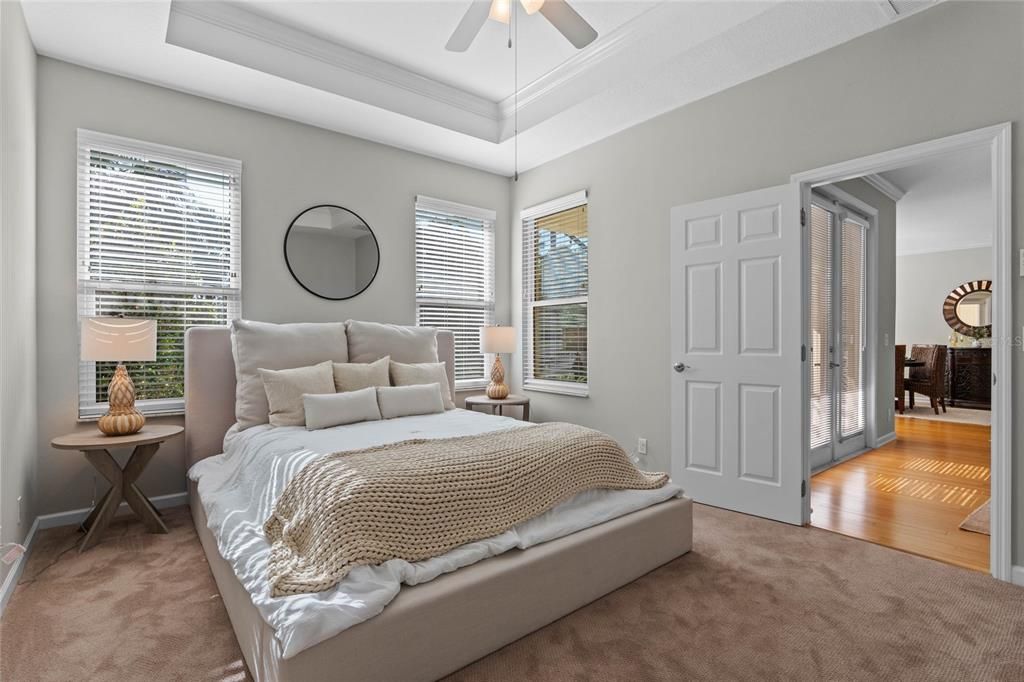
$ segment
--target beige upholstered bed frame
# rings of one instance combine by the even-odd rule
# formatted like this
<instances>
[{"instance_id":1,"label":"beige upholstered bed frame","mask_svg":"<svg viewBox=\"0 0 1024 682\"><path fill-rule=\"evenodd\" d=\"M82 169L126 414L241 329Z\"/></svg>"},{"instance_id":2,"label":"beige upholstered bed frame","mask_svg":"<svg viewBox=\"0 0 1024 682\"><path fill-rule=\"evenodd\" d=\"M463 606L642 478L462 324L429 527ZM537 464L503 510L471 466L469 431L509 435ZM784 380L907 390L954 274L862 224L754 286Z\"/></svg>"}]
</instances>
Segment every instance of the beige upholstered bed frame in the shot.
<instances>
[{"instance_id":1,"label":"beige upholstered bed frame","mask_svg":"<svg viewBox=\"0 0 1024 682\"><path fill-rule=\"evenodd\" d=\"M284 661L272 629L264 622L226 560L219 553L194 483L190 483L190 503L196 528L246 662L255 680L400 680L404 682L435 679L460 668L610 592L690 550L692 534L692 502L686 498L674 499L524 551L513 550L419 585L405 586L381 614ZM189 464L221 452L224 433L234 422L235 376L228 329L198 327L187 330L185 341L186 450ZM454 341L451 332L438 332L439 358L448 361L449 381L454 391L453 363Z\"/></svg>"}]
</instances>

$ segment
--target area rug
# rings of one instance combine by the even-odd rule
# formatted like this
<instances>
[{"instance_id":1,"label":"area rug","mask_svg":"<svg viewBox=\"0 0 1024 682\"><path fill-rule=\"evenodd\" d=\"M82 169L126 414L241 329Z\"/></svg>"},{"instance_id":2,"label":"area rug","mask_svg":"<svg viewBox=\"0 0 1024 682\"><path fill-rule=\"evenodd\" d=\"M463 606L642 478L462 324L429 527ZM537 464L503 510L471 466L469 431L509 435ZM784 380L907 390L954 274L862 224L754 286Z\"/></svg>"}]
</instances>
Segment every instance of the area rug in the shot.
<instances>
[{"instance_id":1,"label":"area rug","mask_svg":"<svg viewBox=\"0 0 1024 682\"><path fill-rule=\"evenodd\" d=\"M961 523L959 527L964 530L991 536L990 527L990 499L975 510Z\"/></svg>"},{"instance_id":2,"label":"area rug","mask_svg":"<svg viewBox=\"0 0 1024 682\"><path fill-rule=\"evenodd\" d=\"M987 410L981 410L951 407L947 407L947 411L943 414L941 407L937 416L930 406L927 397L919 396L913 409L909 408L909 400L903 415L897 413L897 417L937 421L943 421L991 426L991 412Z\"/></svg>"},{"instance_id":3,"label":"area rug","mask_svg":"<svg viewBox=\"0 0 1024 682\"><path fill-rule=\"evenodd\" d=\"M1024 680L1024 590L987 576L817 529L796 527L695 504L693 552L455 673L448 682L499 682L584 680L635 682L681 680ZM68 680L153 682L211 680L238 682L250 679L186 508L165 511L169 535L149 535L132 519L117 519L98 547L79 555L73 528L42 531L26 571L0 622L0 679L24 682ZM395 642L393 655L401 655L401 642Z\"/></svg>"}]
</instances>

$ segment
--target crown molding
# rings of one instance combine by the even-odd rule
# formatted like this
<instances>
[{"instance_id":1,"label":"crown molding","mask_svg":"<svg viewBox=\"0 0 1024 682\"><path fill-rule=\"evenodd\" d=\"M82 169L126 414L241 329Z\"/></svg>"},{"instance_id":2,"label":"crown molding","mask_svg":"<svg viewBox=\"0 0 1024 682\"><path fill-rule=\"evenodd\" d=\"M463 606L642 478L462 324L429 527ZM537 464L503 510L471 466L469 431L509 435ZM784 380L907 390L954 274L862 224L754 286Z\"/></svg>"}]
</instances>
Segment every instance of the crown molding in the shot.
<instances>
[{"instance_id":1,"label":"crown molding","mask_svg":"<svg viewBox=\"0 0 1024 682\"><path fill-rule=\"evenodd\" d=\"M223 2L202 2L175 0L171 2L166 35L167 43L393 111L493 142L497 140L500 113L496 102L418 74L391 63L272 20L237 5Z\"/></svg>"},{"instance_id":2,"label":"crown molding","mask_svg":"<svg viewBox=\"0 0 1024 682\"><path fill-rule=\"evenodd\" d=\"M888 180L880 174L869 174L861 177L864 181L894 201L898 201L906 195L906 192L895 184Z\"/></svg>"}]
</instances>

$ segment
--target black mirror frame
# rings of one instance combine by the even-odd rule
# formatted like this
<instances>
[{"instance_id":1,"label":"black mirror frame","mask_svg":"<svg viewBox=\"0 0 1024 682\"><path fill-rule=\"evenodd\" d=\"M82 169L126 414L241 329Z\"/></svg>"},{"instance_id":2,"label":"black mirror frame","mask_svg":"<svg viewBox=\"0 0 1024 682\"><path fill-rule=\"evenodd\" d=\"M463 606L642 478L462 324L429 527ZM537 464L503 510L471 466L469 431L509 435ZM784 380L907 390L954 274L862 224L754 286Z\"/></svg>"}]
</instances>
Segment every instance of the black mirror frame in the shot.
<instances>
[{"instance_id":1,"label":"black mirror frame","mask_svg":"<svg viewBox=\"0 0 1024 682\"><path fill-rule=\"evenodd\" d=\"M295 216L290 223L284 237L282 249L286 266L293 279L302 289L315 296L324 300L337 301L349 300L365 292L374 282L380 266L381 254L380 246L373 229L359 214L345 207L332 204L318 204L304 209ZM378 257L378 261L373 274L365 286L358 291L349 296L341 297L330 297L316 292L305 285L296 274L292 267L288 258L287 245L290 232L296 221L307 212L320 208L335 208L349 212L361 221L368 229L374 241Z\"/></svg>"}]
</instances>

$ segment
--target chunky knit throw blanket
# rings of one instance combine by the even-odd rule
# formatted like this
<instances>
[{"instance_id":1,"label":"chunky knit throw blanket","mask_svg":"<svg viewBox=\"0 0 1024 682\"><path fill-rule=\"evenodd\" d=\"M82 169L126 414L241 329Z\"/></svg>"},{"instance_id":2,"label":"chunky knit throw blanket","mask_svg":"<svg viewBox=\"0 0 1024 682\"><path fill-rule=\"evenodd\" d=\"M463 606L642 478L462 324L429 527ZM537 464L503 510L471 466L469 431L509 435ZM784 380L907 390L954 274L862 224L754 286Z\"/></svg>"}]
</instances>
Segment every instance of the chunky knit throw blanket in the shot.
<instances>
[{"instance_id":1,"label":"chunky knit throw blanket","mask_svg":"<svg viewBox=\"0 0 1024 682\"><path fill-rule=\"evenodd\" d=\"M584 491L595 489L653 489L665 485L669 476L638 471L615 440L597 431L566 423L551 423L479 435L429 440L411 440L357 451L341 452L317 458L299 471L287 485L263 528L272 547L267 571L272 596L317 592L333 587L357 566L379 564L396 558L414 562L434 557L469 542L495 536Z\"/></svg>"}]
</instances>

